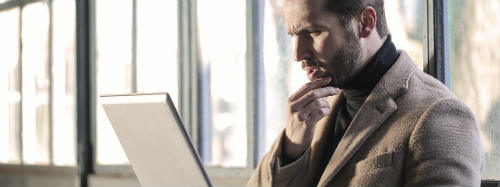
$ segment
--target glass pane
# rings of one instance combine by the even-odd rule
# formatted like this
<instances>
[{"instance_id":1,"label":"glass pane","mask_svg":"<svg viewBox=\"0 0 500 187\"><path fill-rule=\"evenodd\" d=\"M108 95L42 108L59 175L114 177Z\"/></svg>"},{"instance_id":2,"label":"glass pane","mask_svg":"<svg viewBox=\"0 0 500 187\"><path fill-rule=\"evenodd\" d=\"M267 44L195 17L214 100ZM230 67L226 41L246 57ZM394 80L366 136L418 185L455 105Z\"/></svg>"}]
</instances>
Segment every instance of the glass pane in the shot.
<instances>
[{"instance_id":1,"label":"glass pane","mask_svg":"<svg viewBox=\"0 0 500 187\"><path fill-rule=\"evenodd\" d=\"M294 39L287 34L281 1L276 0L265 1L264 26L264 64L266 83L266 132L265 151L267 152L279 133L284 129L286 116L285 109L288 96L297 90L308 81L307 77L301 67L300 63L295 62L293 55Z\"/></svg>"},{"instance_id":2,"label":"glass pane","mask_svg":"<svg viewBox=\"0 0 500 187\"><path fill-rule=\"evenodd\" d=\"M96 1L96 19L97 71L97 95L107 94L128 93L132 92L132 28L132 0L107 0L105 1ZM126 164L128 161L115 134L110 122L101 106L97 103L97 164Z\"/></svg>"},{"instance_id":3,"label":"glass pane","mask_svg":"<svg viewBox=\"0 0 500 187\"><path fill-rule=\"evenodd\" d=\"M153 0L141 0L137 2L137 80L138 92L169 92L175 104L178 102L178 71L177 48L178 44L177 37L177 1Z\"/></svg>"},{"instance_id":4,"label":"glass pane","mask_svg":"<svg viewBox=\"0 0 500 187\"><path fill-rule=\"evenodd\" d=\"M265 141L266 147L265 151L268 151L273 142L285 126L285 110L287 97L308 81L302 68L300 63L296 63L293 58L293 51L294 43L293 38L288 36L284 23L284 16L282 10L282 1L278 0L270 0L265 1L264 26L264 60L266 83L266 139ZM424 32L423 26L424 22L423 1L419 0L400 0L398 1L385 1L385 10L388 26L395 44L398 49L402 49L408 52L419 68L423 70Z\"/></svg>"},{"instance_id":5,"label":"glass pane","mask_svg":"<svg viewBox=\"0 0 500 187\"><path fill-rule=\"evenodd\" d=\"M59 0L53 0L53 40L52 85L53 98L52 103L53 108L52 112L53 132L53 159L55 165L76 165L76 136L75 132L76 122L76 85L75 40L75 1Z\"/></svg>"},{"instance_id":6,"label":"glass pane","mask_svg":"<svg viewBox=\"0 0 500 187\"><path fill-rule=\"evenodd\" d=\"M424 39L424 34L427 30L424 30L424 24L426 24L426 15L424 12L424 8L426 1L418 0L400 0L396 1L392 0L393 1L384 1L385 12L386 14L386 19L390 33L397 49L403 50L409 54L419 69L423 70L424 56L424 47L427 43Z\"/></svg>"},{"instance_id":7,"label":"glass pane","mask_svg":"<svg viewBox=\"0 0 500 187\"><path fill-rule=\"evenodd\" d=\"M486 157L485 170L483 178L500 180L500 85L500 25L500 2L497 0L478 0L474 1L462 0L456 0L454 1L448 1L449 21L450 51L451 89L453 93L468 105L475 115L479 125Z\"/></svg>"},{"instance_id":8,"label":"glass pane","mask_svg":"<svg viewBox=\"0 0 500 187\"><path fill-rule=\"evenodd\" d=\"M20 75L19 52L19 9L10 9L12 10L0 12L0 23L2 23L2 29L0 29L0 50L2 53L0 67L0 163L20 163L20 129L21 125L20 120L20 102L21 98L20 91Z\"/></svg>"},{"instance_id":9,"label":"glass pane","mask_svg":"<svg viewBox=\"0 0 500 187\"><path fill-rule=\"evenodd\" d=\"M245 1L225 0L199 0L197 9L198 13L198 22L201 56L203 72L209 72L208 76L203 78L210 88L211 106L211 156L209 164L227 167L244 167L246 164L247 153L246 114L246 46L246 10ZM221 4L225 7L224 11L213 11L220 9ZM209 137L202 137L204 141L209 141Z\"/></svg>"},{"instance_id":10,"label":"glass pane","mask_svg":"<svg viewBox=\"0 0 500 187\"><path fill-rule=\"evenodd\" d=\"M50 84L48 54L48 43L49 9L46 2L39 2L30 4L23 8L22 25L22 103L23 125L23 159L26 164L49 164L49 94Z\"/></svg>"}]
</instances>

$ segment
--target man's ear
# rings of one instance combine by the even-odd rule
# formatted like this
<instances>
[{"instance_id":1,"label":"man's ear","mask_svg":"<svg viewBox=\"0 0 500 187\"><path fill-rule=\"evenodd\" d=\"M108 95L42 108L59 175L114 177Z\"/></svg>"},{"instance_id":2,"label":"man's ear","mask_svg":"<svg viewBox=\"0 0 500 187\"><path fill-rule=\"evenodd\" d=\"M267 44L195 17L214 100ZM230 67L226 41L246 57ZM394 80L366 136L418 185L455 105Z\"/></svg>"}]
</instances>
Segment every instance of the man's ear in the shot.
<instances>
[{"instance_id":1,"label":"man's ear","mask_svg":"<svg viewBox=\"0 0 500 187\"><path fill-rule=\"evenodd\" d=\"M367 38L373 31L376 27L377 17L376 12L374 8L370 6L367 6L361 11L360 24L359 36L362 38Z\"/></svg>"}]
</instances>

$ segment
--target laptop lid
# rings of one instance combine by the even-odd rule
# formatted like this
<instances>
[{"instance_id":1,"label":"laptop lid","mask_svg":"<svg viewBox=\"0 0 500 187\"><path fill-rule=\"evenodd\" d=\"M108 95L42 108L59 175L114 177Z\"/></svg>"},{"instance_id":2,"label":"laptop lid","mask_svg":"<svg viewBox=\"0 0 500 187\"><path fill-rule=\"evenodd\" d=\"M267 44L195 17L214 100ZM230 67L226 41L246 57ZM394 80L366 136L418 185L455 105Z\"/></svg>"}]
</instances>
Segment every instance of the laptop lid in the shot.
<instances>
[{"instance_id":1,"label":"laptop lid","mask_svg":"<svg viewBox=\"0 0 500 187\"><path fill-rule=\"evenodd\" d=\"M136 175L139 181L142 186L212 186L211 182L199 157L188 135L181 119L168 93L157 93L153 94L106 95L100 97L101 103L110 121Z\"/></svg>"}]
</instances>

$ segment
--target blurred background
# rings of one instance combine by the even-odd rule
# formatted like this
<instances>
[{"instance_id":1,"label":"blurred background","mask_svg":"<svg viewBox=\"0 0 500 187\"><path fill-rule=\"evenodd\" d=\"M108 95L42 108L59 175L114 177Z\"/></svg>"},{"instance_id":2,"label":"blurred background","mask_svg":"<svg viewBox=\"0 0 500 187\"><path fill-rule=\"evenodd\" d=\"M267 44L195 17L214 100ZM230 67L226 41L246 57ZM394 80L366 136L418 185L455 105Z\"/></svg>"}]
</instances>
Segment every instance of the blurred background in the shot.
<instances>
[{"instance_id":1,"label":"blurred background","mask_svg":"<svg viewBox=\"0 0 500 187\"><path fill-rule=\"evenodd\" d=\"M90 24L84 26L91 36L85 40L77 38L77 0L0 0L0 186L80 186L81 175L77 136L81 133L77 129L78 108L77 92L90 93L90 124L91 134L87 137L91 142L91 153L82 157L90 157L89 186L139 186L126 157L99 102L98 96L102 94L160 92L169 92L181 114L215 185L244 185L258 162L284 127L286 99L308 80L299 63L293 61L293 40L286 32L282 10L283 0L88 0ZM471 108L477 119L486 157L484 179L500 180L500 0L446 0L445 7L447 59L443 64L449 81L445 83L453 93ZM386 0L385 7L390 33L397 48L407 51L421 70L427 70L434 38L432 30L432 0ZM77 82L77 43L86 41L90 43L89 68L91 90L79 90Z\"/></svg>"}]
</instances>

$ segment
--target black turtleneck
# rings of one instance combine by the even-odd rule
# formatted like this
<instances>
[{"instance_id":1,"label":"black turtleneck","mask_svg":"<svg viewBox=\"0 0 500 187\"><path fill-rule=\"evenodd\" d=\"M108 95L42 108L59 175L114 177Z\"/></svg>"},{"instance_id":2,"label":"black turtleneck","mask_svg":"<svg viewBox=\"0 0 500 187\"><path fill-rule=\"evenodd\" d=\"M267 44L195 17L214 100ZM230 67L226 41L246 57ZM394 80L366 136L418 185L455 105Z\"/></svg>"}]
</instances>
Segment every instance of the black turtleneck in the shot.
<instances>
[{"instance_id":1,"label":"black turtleneck","mask_svg":"<svg viewBox=\"0 0 500 187\"><path fill-rule=\"evenodd\" d=\"M391 39L391 35L388 35L386 40L382 46L372 58L363 70L358 73L357 75L347 82L343 89L350 90L369 90L371 91L382 77L390 68L398 58L399 54L396 48Z\"/></svg>"},{"instance_id":2,"label":"black turtleneck","mask_svg":"<svg viewBox=\"0 0 500 187\"><path fill-rule=\"evenodd\" d=\"M343 93L346 98L345 104L339 108L333 131L334 132L329 134L321 163L318 173L323 173L336 148L355 115L356 115L359 109L375 86L383 76L395 62L398 58L399 54L390 38L389 34L386 40L382 46L372 58L363 70L346 84L343 89ZM321 175L319 175L316 182L319 182Z\"/></svg>"}]
</instances>

